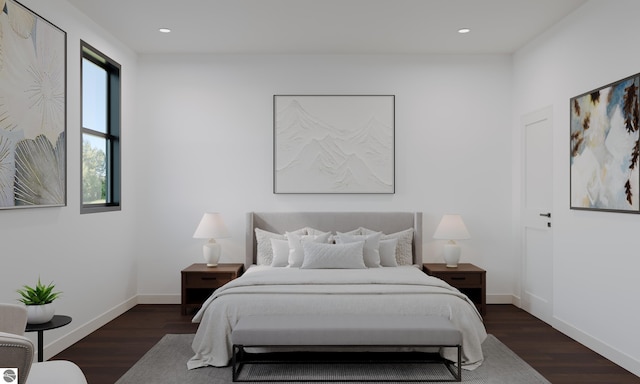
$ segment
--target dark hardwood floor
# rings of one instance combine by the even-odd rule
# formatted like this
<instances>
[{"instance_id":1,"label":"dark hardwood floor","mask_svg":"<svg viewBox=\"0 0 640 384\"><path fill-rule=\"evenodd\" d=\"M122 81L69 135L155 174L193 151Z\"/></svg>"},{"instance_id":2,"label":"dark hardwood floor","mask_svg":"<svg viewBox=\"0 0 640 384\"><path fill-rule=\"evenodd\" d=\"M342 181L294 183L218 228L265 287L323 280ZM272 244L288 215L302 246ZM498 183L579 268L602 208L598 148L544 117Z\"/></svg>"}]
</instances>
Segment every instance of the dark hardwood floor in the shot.
<instances>
[{"instance_id":1,"label":"dark hardwood floor","mask_svg":"<svg viewBox=\"0 0 640 384\"><path fill-rule=\"evenodd\" d=\"M627 371L557 331L550 326L512 305L489 305L485 319L485 325L489 333L494 335L550 381L555 384L593 383L640 384L640 378ZM181 316L179 305L138 305L53 358L71 360L80 366L86 375L89 384L112 384L121 376L155 344L166 334L187 333L194 333L198 324L191 324L191 316Z\"/></svg>"}]
</instances>

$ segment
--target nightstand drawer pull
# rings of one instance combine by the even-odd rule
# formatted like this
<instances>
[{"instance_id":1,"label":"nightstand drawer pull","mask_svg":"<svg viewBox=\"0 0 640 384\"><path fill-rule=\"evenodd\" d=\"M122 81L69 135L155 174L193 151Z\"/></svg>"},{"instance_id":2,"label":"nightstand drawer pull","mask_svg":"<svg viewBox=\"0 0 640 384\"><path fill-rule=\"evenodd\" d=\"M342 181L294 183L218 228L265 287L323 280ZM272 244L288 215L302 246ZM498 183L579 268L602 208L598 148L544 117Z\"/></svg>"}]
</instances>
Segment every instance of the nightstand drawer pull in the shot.
<instances>
[{"instance_id":1,"label":"nightstand drawer pull","mask_svg":"<svg viewBox=\"0 0 640 384\"><path fill-rule=\"evenodd\" d=\"M217 278L215 277L201 277L201 280L217 280Z\"/></svg>"},{"instance_id":2,"label":"nightstand drawer pull","mask_svg":"<svg viewBox=\"0 0 640 384\"><path fill-rule=\"evenodd\" d=\"M454 273L456 274L441 275L442 280L443 280L454 286L458 288L462 287L477 286L482 285L482 276L479 274L470 274Z\"/></svg>"}]
</instances>

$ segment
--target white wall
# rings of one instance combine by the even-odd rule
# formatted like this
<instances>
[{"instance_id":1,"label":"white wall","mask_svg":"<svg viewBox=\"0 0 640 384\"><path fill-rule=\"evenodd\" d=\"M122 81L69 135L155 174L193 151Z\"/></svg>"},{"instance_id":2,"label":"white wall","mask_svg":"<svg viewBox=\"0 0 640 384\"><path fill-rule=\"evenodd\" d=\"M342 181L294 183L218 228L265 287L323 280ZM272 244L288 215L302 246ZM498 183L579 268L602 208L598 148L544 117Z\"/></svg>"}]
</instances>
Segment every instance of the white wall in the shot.
<instances>
[{"instance_id":1,"label":"white wall","mask_svg":"<svg viewBox=\"0 0 640 384\"><path fill-rule=\"evenodd\" d=\"M0 266L2 277L0 281L0 302L16 302L17 296L15 290L25 284L35 284L39 275L45 283L53 281L64 294L56 302L56 312L73 316L73 322L65 327L47 332L45 336L45 354L47 358L70 345L130 305L137 292L136 257L133 240L135 236L134 203L136 191L133 173L128 168L123 171L123 210L119 212L85 215L80 215L80 39L85 40L123 65L123 114L122 121L124 133L123 162L130 166L136 163L132 148L136 145L128 131L133 128L135 95L136 57L134 53L111 38L87 18L78 12L65 1L35 0L21 0L22 3L66 32L67 36L67 207L0 210Z\"/></svg>"},{"instance_id":2,"label":"white wall","mask_svg":"<svg viewBox=\"0 0 640 384\"><path fill-rule=\"evenodd\" d=\"M475 263L489 270L489 292L496 301L511 301L514 283L512 246L506 234L510 230L511 142L509 122L511 67L509 56L242 56L193 55L179 56L145 56L141 59L64 0L23 0L24 4L67 32L67 207L0 211L0 241L2 245L0 301L14 302L17 288L41 276L45 282L53 280L64 294L56 303L58 312L73 316L72 324L46 333L45 358L55 354L138 302L177 302L179 298L179 270L192 263L201 261L201 241L190 238L204 210L222 210L233 237L223 241L226 261L243 261L245 213L252 210L399 210L424 212L425 261L441 261L441 243L430 239L442 213L462 213L474 239L463 242L463 261ZM396 94L396 195L272 195L272 94ZM79 215L80 193L80 38L122 64L123 98L123 209L119 212Z\"/></svg>"},{"instance_id":3,"label":"white wall","mask_svg":"<svg viewBox=\"0 0 640 384\"><path fill-rule=\"evenodd\" d=\"M638 241L640 230L640 216L627 214L569 210L569 98L640 72L640 50L634 42L637 35L637 16L640 11L640 3L634 0L614 0L610 1L590 1L548 32L518 52L514 57L514 130L518 127L522 115L547 106L553 106L554 143L553 154L555 170L553 176L554 194L554 326L640 376L640 307L638 303L638 273L640 266L638 255ZM520 163L520 133L516 130L514 142L514 163ZM520 191L520 177L514 177L514 198L518 199Z\"/></svg>"},{"instance_id":4,"label":"white wall","mask_svg":"<svg viewBox=\"0 0 640 384\"><path fill-rule=\"evenodd\" d=\"M289 210L419 210L424 212L424 261L441 261L441 242L430 239L442 213L462 213L473 238L463 242L463 260L487 268L489 301L508 302L519 293L520 246L517 240L520 187L520 116L551 104L554 112L554 326L640 375L640 334L637 327L640 316L634 280L640 261L635 257L640 226L637 215L569 211L568 100L573 96L638 72L640 55L633 45L635 18L640 6L635 0L591 1L513 56L466 56L402 55L150 55L137 56L64 1L23 0L25 4L67 32L68 48L68 207L0 211L3 278L0 282L0 301L15 301L15 289L40 277L54 281L65 294L58 302L58 311L74 317L72 325L46 333L48 357L137 302L136 294L146 302L178 302L181 268L201 260L201 241L190 238L204 210L222 211L233 236L222 241L225 261L243 261L245 212ZM272 191L272 94L348 94L396 94L396 193L392 195L274 195ZM79 39L83 39L123 65L123 211L80 216L79 62Z\"/></svg>"},{"instance_id":5,"label":"white wall","mask_svg":"<svg viewBox=\"0 0 640 384\"><path fill-rule=\"evenodd\" d=\"M314 211L383 210L424 211L424 261L441 261L441 242L430 239L443 213L461 213L473 238L463 242L463 261L476 263L488 270L488 290L492 300L511 302L515 284L513 247L510 241L511 213L511 59L507 55L486 56L260 55L139 55L138 110L140 122L135 131L138 166L136 185L142 222L136 236L141 263L139 273L139 291L146 301L177 302L180 285L179 271L194 262L202 262L201 240L191 239L203 211L221 211L233 237L221 240L225 261L244 262L245 212L304 210ZM274 94L396 94L396 193L392 195L274 195L272 191L273 125L272 98Z\"/></svg>"}]
</instances>

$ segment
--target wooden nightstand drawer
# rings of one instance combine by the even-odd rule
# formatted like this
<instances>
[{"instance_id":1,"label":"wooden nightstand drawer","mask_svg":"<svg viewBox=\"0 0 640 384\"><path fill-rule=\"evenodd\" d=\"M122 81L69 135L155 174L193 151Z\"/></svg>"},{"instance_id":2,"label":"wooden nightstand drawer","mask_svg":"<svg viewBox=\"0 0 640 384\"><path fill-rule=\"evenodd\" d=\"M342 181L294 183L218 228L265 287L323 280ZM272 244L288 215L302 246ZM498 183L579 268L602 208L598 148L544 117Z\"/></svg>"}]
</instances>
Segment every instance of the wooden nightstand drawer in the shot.
<instances>
[{"instance_id":1,"label":"wooden nightstand drawer","mask_svg":"<svg viewBox=\"0 0 640 384\"><path fill-rule=\"evenodd\" d=\"M480 274L460 273L449 273L444 275L434 274L434 276L438 277L446 282L451 285L460 287L465 286L478 286L482 284L482 277Z\"/></svg>"},{"instance_id":2,"label":"wooden nightstand drawer","mask_svg":"<svg viewBox=\"0 0 640 384\"><path fill-rule=\"evenodd\" d=\"M191 273L186 275L186 283L187 287L192 288L218 288L232 280L232 277L229 275L224 275L218 274L214 275L209 273Z\"/></svg>"}]
</instances>

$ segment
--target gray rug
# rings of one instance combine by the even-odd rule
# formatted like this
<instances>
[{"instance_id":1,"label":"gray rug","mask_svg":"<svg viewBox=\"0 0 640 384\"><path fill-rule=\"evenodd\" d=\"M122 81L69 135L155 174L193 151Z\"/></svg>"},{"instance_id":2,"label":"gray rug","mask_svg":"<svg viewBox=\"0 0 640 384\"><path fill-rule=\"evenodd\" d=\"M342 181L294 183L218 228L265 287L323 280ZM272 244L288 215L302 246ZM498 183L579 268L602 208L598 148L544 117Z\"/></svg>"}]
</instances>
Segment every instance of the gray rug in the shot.
<instances>
[{"instance_id":1,"label":"gray rug","mask_svg":"<svg viewBox=\"0 0 640 384\"><path fill-rule=\"evenodd\" d=\"M190 334L178 335L170 334L165 336L150 350L127 372L115 384L141 384L145 383L162 384L213 384L232 383L230 367L222 368L208 367L191 370L187 370L186 365L187 360L193 355L191 345L194 335ZM513 352L490 334L482 345L485 357L484 363L474 371L462 371L462 383L477 384L540 384L549 382ZM250 373L253 375L268 372L273 369L281 370L289 368L283 365L271 366L261 366L248 366L242 369L242 374ZM297 374L308 374L307 369L315 370L323 365L303 367L291 367L292 370L298 370ZM338 379L348 377L351 373L349 369L359 370L357 366L347 366L344 371L339 373ZM404 364L396 370L403 373L412 368L410 364ZM385 367L385 371L393 372L394 367ZM373 366L368 366L366 370L370 371ZM436 371L439 366L433 366Z\"/></svg>"}]
</instances>

